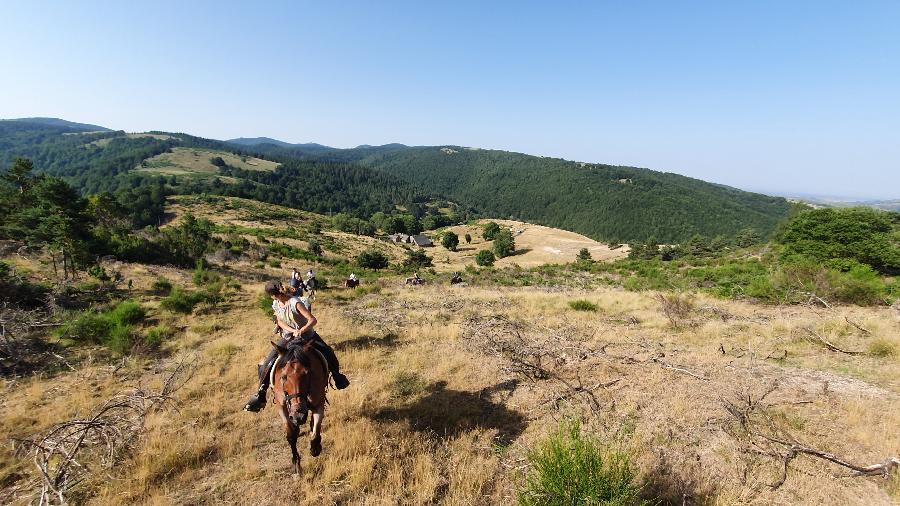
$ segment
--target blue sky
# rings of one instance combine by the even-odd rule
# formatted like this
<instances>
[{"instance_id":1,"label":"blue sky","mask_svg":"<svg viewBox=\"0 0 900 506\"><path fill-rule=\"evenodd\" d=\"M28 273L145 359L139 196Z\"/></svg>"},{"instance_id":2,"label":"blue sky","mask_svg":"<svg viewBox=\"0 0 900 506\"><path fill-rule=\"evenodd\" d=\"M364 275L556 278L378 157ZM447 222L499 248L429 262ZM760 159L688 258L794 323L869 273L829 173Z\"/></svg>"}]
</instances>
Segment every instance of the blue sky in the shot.
<instances>
[{"instance_id":1,"label":"blue sky","mask_svg":"<svg viewBox=\"0 0 900 506\"><path fill-rule=\"evenodd\" d=\"M132 131L151 129L188 132L206 137L268 136L294 142L317 142L339 147L394 142L416 145L453 144L510 150L577 160L643 166L764 192L798 192L874 198L900 198L900 2L274 2L27 2L2 1L0 117L52 116Z\"/></svg>"}]
</instances>

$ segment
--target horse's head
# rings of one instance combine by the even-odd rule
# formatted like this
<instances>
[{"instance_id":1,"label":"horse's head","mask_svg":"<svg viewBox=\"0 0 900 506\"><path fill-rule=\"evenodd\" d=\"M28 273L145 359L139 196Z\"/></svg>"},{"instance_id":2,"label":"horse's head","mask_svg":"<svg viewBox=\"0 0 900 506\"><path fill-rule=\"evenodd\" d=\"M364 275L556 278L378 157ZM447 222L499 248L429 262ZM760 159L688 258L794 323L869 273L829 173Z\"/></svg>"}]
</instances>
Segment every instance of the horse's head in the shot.
<instances>
[{"instance_id":1,"label":"horse's head","mask_svg":"<svg viewBox=\"0 0 900 506\"><path fill-rule=\"evenodd\" d=\"M309 410L308 398L310 393L312 372L310 364L309 346L285 348L273 343L280 353L285 356L285 361L279 372L284 396L283 404L291 423L298 427L306 422Z\"/></svg>"}]
</instances>

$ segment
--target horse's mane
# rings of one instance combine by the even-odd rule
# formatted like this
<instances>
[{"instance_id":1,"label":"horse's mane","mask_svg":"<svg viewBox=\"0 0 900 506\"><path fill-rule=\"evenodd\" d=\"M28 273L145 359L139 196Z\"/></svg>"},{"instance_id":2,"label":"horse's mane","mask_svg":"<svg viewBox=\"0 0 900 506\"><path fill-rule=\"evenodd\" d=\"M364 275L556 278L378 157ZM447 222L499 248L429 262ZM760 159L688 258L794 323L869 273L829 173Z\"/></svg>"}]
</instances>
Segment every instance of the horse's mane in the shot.
<instances>
[{"instance_id":1,"label":"horse's mane","mask_svg":"<svg viewBox=\"0 0 900 506\"><path fill-rule=\"evenodd\" d=\"M276 365L276 367L280 367L293 360L299 361L304 368L310 370L311 366L310 357L305 345L298 342L296 343L290 343L287 348L287 352L281 356Z\"/></svg>"}]
</instances>

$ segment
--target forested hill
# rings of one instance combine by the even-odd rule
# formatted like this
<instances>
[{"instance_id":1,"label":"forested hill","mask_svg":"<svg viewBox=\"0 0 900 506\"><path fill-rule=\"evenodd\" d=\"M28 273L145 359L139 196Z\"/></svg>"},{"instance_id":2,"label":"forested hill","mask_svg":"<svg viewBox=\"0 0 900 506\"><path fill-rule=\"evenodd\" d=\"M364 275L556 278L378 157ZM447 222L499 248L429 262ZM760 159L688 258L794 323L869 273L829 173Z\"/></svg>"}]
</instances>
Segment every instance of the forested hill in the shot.
<instances>
[{"instance_id":1,"label":"forested hill","mask_svg":"<svg viewBox=\"0 0 900 506\"><path fill-rule=\"evenodd\" d=\"M581 233L597 239L622 242L653 239L664 243L684 241L695 234L711 237L718 235L733 236L742 229L751 228L764 235L770 234L779 222L788 216L790 205L785 199L747 192L679 175L632 167L582 163L495 150L474 149L455 146L409 147L396 145L366 147L330 152L320 156L326 159L354 162L395 176L464 204L474 206L486 215L538 223Z\"/></svg>"},{"instance_id":2,"label":"forested hill","mask_svg":"<svg viewBox=\"0 0 900 506\"><path fill-rule=\"evenodd\" d=\"M32 158L36 169L63 178L84 193L129 191L139 187L163 185L169 193L212 193L253 198L317 212L346 212L368 220L372 212L414 208L429 200L451 200L463 209L485 217L516 219L578 232L599 240L625 242L656 240L663 243L682 242L697 234L709 237L720 235L733 236L748 227L767 237L788 214L791 206L785 199L751 193L674 174L630 167L583 163L502 151L449 146L413 147L397 144L339 149L313 144L277 145L261 139L245 139L245 146L178 133L152 132L131 135L120 131L94 131L93 126L39 119L35 121L0 121L0 166L8 167L17 156ZM268 172L223 162L228 152L277 167ZM202 165L186 170L172 159L180 157Z\"/></svg>"},{"instance_id":3,"label":"forested hill","mask_svg":"<svg viewBox=\"0 0 900 506\"><path fill-rule=\"evenodd\" d=\"M248 198L321 213L349 213L367 218L377 212L395 213L398 207L407 208L431 200L434 196L403 180L358 164L260 155L279 162L277 170L248 170L228 164L224 159L250 158L250 154L233 145L180 133L154 132L130 134L120 131L94 132L71 126L20 121L0 121L0 168L8 168L18 156L31 159L37 171L62 178L84 194L107 192L119 195L123 203L135 199L135 195L153 194L157 204L167 194L190 194L207 193ZM187 162L203 164L211 170L184 168L160 157L187 155Z\"/></svg>"}]
</instances>

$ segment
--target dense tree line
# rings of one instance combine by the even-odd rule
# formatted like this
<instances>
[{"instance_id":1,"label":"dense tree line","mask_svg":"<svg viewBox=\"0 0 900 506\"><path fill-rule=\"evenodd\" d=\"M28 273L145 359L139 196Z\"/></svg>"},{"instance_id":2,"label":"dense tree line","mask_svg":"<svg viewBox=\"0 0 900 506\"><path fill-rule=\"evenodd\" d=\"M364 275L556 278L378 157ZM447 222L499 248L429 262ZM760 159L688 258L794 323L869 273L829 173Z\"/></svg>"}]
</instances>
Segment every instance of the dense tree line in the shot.
<instances>
[{"instance_id":1,"label":"dense tree line","mask_svg":"<svg viewBox=\"0 0 900 506\"><path fill-rule=\"evenodd\" d=\"M662 243L684 242L696 235L733 237L749 227L766 240L779 222L787 217L792 207L783 199L756 194L677 175L630 167L588 164L501 151L391 145L326 150L268 145L242 147L179 133L168 139L128 137L121 132L84 133L58 126L21 122L0 122L0 163L7 164L20 155L31 158L42 171L62 178L83 193L118 192L157 186L156 176L129 171L146 159L178 146L225 150L277 161L283 165L275 172L249 171L218 163L221 175L239 180L170 178L165 181L166 192L207 193L248 198L326 214L345 213L357 219L372 221L372 214L398 215L398 207L415 217L426 230L459 222L422 206L430 199L450 199L460 205L465 217L481 215L518 219L576 231L597 239L614 242L646 242L653 238ZM143 220L148 225L157 213L151 211Z\"/></svg>"},{"instance_id":2,"label":"dense tree line","mask_svg":"<svg viewBox=\"0 0 900 506\"><path fill-rule=\"evenodd\" d=\"M418 147L378 152L361 157L358 162L446 196L465 205L476 205L484 215L523 220L580 232L597 239L618 242L639 240L644 241L654 236L661 242L679 242L698 234L712 237L719 235L733 236L744 228L751 227L767 237L788 214L790 206L785 199L755 194L678 175L630 167L588 164L500 151L476 150L454 147L451 154L434 147Z\"/></svg>"}]
</instances>

